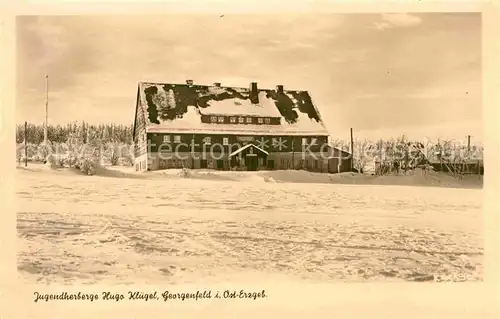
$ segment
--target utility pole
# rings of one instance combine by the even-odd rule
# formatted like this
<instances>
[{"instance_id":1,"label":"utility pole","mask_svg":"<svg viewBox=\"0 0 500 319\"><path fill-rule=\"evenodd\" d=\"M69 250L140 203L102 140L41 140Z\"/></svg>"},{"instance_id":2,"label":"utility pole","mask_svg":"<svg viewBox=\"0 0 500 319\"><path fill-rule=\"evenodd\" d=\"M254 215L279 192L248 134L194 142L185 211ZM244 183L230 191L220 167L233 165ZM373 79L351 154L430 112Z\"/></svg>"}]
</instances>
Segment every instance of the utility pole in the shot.
<instances>
[{"instance_id":1,"label":"utility pole","mask_svg":"<svg viewBox=\"0 0 500 319\"><path fill-rule=\"evenodd\" d=\"M45 99L45 116L44 135L44 144L47 145L48 139L48 73L45 78L46 78L45 85L46 90Z\"/></svg>"},{"instance_id":2,"label":"utility pole","mask_svg":"<svg viewBox=\"0 0 500 319\"><path fill-rule=\"evenodd\" d=\"M354 147L353 134L353 130L354 129L350 128L350 137L351 155L351 171L353 171L354 167Z\"/></svg>"},{"instance_id":3,"label":"utility pole","mask_svg":"<svg viewBox=\"0 0 500 319\"><path fill-rule=\"evenodd\" d=\"M28 148L27 143L27 121L25 121L24 139L24 143L25 157L25 167L27 167L28 158L27 153L28 155L27 148Z\"/></svg>"}]
</instances>

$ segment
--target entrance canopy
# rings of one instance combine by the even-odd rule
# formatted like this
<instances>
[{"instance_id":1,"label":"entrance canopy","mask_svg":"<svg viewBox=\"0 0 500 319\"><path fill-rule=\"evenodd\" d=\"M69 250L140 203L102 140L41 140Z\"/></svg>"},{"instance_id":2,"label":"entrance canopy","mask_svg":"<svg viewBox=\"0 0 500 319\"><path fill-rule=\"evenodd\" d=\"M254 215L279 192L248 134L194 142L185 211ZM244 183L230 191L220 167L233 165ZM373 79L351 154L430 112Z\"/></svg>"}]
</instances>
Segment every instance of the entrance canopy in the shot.
<instances>
[{"instance_id":1,"label":"entrance canopy","mask_svg":"<svg viewBox=\"0 0 500 319\"><path fill-rule=\"evenodd\" d=\"M234 156L247 149L250 151L250 154L254 154L252 152L254 148L257 152L258 152L263 154L267 156L269 153L263 149L254 145L250 143L238 149L230 154L229 157L230 157Z\"/></svg>"}]
</instances>

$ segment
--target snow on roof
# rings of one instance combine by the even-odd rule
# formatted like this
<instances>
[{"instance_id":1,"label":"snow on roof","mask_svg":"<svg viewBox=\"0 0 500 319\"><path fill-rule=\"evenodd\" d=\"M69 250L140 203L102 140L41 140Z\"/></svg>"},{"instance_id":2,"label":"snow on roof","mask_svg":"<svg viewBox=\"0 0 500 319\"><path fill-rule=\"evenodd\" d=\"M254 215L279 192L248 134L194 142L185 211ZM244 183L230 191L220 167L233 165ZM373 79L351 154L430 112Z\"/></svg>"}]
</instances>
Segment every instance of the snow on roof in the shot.
<instances>
[{"instance_id":1,"label":"snow on roof","mask_svg":"<svg viewBox=\"0 0 500 319\"><path fill-rule=\"evenodd\" d=\"M318 129L317 122L315 123L305 115L301 115L298 121L294 124L274 125L268 125L262 124L258 125L240 124L221 124L205 123L201 122L199 109L193 106L189 106L187 112L182 115L182 118L178 118L174 120L164 121L160 124L147 124L147 131L153 133L160 133L164 132L177 133L218 134L216 133L227 134L241 134L272 135L281 134L288 135L328 135L325 130Z\"/></svg>"},{"instance_id":2,"label":"snow on roof","mask_svg":"<svg viewBox=\"0 0 500 319\"><path fill-rule=\"evenodd\" d=\"M212 115L246 115L268 117L281 117L281 115L276 107L275 101L267 97L265 90L258 93L259 99L259 104L252 104L249 99L234 98L226 99L219 101L213 100L207 103L210 106L199 111L203 114Z\"/></svg>"},{"instance_id":3,"label":"snow on roof","mask_svg":"<svg viewBox=\"0 0 500 319\"><path fill-rule=\"evenodd\" d=\"M141 83L139 85L139 110L143 112L146 119L148 132L157 132L213 134L219 132L230 133L270 135L280 134L295 135L328 135L326 129L321 121L319 113L313 104L307 91L285 91L281 93L274 90L264 89L258 90L259 103L252 103L250 99L250 89L225 87L176 84ZM281 117L281 125L243 124L226 124L202 123L200 114L234 115L272 117Z\"/></svg>"}]
</instances>

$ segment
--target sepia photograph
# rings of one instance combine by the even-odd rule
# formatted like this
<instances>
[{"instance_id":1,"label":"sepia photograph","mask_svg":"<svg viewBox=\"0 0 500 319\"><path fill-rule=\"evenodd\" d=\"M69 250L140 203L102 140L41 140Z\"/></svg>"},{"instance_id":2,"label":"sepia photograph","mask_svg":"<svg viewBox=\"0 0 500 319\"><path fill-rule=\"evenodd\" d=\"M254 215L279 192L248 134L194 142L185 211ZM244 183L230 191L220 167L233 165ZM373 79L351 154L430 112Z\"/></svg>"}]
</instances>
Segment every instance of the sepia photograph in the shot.
<instances>
[{"instance_id":1,"label":"sepia photograph","mask_svg":"<svg viewBox=\"0 0 500 319\"><path fill-rule=\"evenodd\" d=\"M26 284L185 284L239 280L286 280L328 283L395 283L482 282L484 278L483 184L484 158L481 13L410 12L384 13L291 13L251 14L222 12L217 14L99 15L28 15L16 17L16 88L15 92L16 158L17 267L19 279Z\"/></svg>"}]
</instances>

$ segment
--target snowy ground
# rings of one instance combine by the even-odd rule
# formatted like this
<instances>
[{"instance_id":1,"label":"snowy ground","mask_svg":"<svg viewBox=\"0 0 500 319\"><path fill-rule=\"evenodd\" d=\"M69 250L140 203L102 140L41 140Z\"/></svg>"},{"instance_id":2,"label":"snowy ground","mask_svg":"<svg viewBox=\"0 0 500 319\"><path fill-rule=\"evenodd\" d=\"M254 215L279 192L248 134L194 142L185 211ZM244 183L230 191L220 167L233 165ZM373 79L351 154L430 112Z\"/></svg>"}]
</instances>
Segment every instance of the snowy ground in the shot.
<instances>
[{"instance_id":1,"label":"snowy ground","mask_svg":"<svg viewBox=\"0 0 500 319\"><path fill-rule=\"evenodd\" d=\"M483 275L482 206L482 190L438 187L355 185L280 182L260 172L234 173L197 173L189 178L178 177L175 172L125 173L121 171L102 171L99 176L84 176L68 169L52 170L42 165L30 164L28 168L17 169L18 223L18 269L22 278L29 283L101 283L106 284L147 283L192 283L202 280L229 280L251 274L264 277L316 280L324 282L385 281L481 280Z\"/></svg>"}]
</instances>

